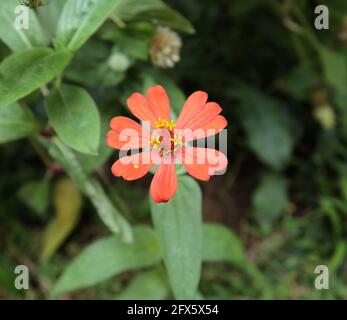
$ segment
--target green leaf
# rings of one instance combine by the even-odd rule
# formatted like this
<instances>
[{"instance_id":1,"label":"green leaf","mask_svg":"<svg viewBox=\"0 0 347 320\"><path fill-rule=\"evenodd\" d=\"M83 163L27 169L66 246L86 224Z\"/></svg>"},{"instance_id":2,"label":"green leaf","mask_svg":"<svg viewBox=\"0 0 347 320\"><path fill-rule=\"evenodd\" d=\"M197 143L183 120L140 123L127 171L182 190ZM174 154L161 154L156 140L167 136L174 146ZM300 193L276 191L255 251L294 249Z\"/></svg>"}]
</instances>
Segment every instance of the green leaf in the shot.
<instances>
[{"instance_id":1,"label":"green leaf","mask_svg":"<svg viewBox=\"0 0 347 320\"><path fill-rule=\"evenodd\" d=\"M104 238L95 242L82 251L83 252L71 262L57 282L53 289L52 293L55 295L74 290L88 287L110 278L123 272L129 271L141 268L152 266L160 262L161 259L160 254L159 242L154 232L149 227L143 226L139 226L134 229L134 242L130 244L122 242L119 238L112 236Z\"/></svg>"},{"instance_id":2,"label":"green leaf","mask_svg":"<svg viewBox=\"0 0 347 320\"><path fill-rule=\"evenodd\" d=\"M272 289L264 275L258 270L256 266L249 262L246 256L245 250L237 235L233 233L230 229L222 225L216 224L203 224L203 262L226 262L238 268L246 274L248 274L254 283L254 287L262 288L262 298L267 299L272 299Z\"/></svg>"},{"instance_id":3,"label":"green leaf","mask_svg":"<svg viewBox=\"0 0 347 320\"><path fill-rule=\"evenodd\" d=\"M140 20L157 21L167 26L184 32L191 33L195 32L194 28L190 22L178 12L172 9L168 6L161 0L121 0L119 5L114 12L114 15L118 17L123 20L129 21L134 20Z\"/></svg>"},{"instance_id":4,"label":"green leaf","mask_svg":"<svg viewBox=\"0 0 347 320\"><path fill-rule=\"evenodd\" d=\"M121 0L67 0L64 7L58 23L57 32L57 38L56 42L59 47L62 44L74 51L80 48L97 30L106 20L119 4Z\"/></svg>"},{"instance_id":5,"label":"green leaf","mask_svg":"<svg viewBox=\"0 0 347 320\"><path fill-rule=\"evenodd\" d=\"M47 34L50 40L54 38L56 34L57 24L63 8L65 4L66 0L57 0L51 1L49 0L49 4L47 5L40 6L39 8L35 8L40 21L45 26L45 30L44 30Z\"/></svg>"},{"instance_id":6,"label":"green leaf","mask_svg":"<svg viewBox=\"0 0 347 320\"><path fill-rule=\"evenodd\" d=\"M18 103L13 103L0 109L0 143L3 143L19 139L27 136L40 130L41 126L37 119L34 116L28 109L21 107Z\"/></svg>"},{"instance_id":7,"label":"green leaf","mask_svg":"<svg viewBox=\"0 0 347 320\"><path fill-rule=\"evenodd\" d=\"M138 274L134 277L123 291L117 296L116 300L164 300L168 296L169 292L169 288L162 274L155 270L153 270Z\"/></svg>"},{"instance_id":8,"label":"green leaf","mask_svg":"<svg viewBox=\"0 0 347 320\"><path fill-rule=\"evenodd\" d=\"M123 240L130 242L132 241L132 231L130 226L126 220L122 216L109 199L99 182L94 178L88 176L82 166L74 152L61 142L58 138L54 138L51 147L49 151L51 155L67 172L71 178L88 197L96 208L100 218L109 229L113 232L121 235Z\"/></svg>"},{"instance_id":9,"label":"green leaf","mask_svg":"<svg viewBox=\"0 0 347 320\"><path fill-rule=\"evenodd\" d=\"M323 65L325 76L328 83L340 94L345 94L347 91L347 65L345 57L341 54L330 49L326 47L320 46L320 53Z\"/></svg>"},{"instance_id":10,"label":"green leaf","mask_svg":"<svg viewBox=\"0 0 347 320\"><path fill-rule=\"evenodd\" d=\"M240 102L239 114L243 126L247 133L249 145L260 159L275 169L280 169L284 167L288 161L292 152L297 137L300 132L300 128L286 108L282 103L265 95L253 88L243 86L235 89L233 93Z\"/></svg>"},{"instance_id":11,"label":"green leaf","mask_svg":"<svg viewBox=\"0 0 347 320\"><path fill-rule=\"evenodd\" d=\"M237 266L243 266L246 262L245 252L243 247L238 236L233 233L230 229L222 225L216 224L203 224L203 261L211 262L218 261L226 261L231 263Z\"/></svg>"},{"instance_id":12,"label":"green leaf","mask_svg":"<svg viewBox=\"0 0 347 320\"><path fill-rule=\"evenodd\" d=\"M312 90L316 86L320 79L320 76L316 69L311 65L304 64L296 67L291 70L290 71L283 80L284 90L291 94L294 98L305 100L309 95Z\"/></svg>"},{"instance_id":13,"label":"green leaf","mask_svg":"<svg viewBox=\"0 0 347 320\"><path fill-rule=\"evenodd\" d=\"M265 174L262 178L260 184L254 194L252 200L255 211L258 218L261 222L268 224L272 224L275 220L282 213L286 206L288 202L287 187L287 183L285 179L281 175L273 174Z\"/></svg>"},{"instance_id":14,"label":"green leaf","mask_svg":"<svg viewBox=\"0 0 347 320\"><path fill-rule=\"evenodd\" d=\"M29 208L35 212L40 216L42 216L46 210L48 206L49 202L50 185L51 175L49 174L44 177L43 179L30 181L23 185L18 191L18 195L22 202L26 204Z\"/></svg>"},{"instance_id":15,"label":"green leaf","mask_svg":"<svg viewBox=\"0 0 347 320\"><path fill-rule=\"evenodd\" d=\"M175 166L176 168L176 172L177 176L183 175L187 173L187 172L183 165L179 164L176 164Z\"/></svg>"},{"instance_id":16,"label":"green leaf","mask_svg":"<svg viewBox=\"0 0 347 320\"><path fill-rule=\"evenodd\" d=\"M67 178L63 178L57 182L54 188L53 203L56 213L55 217L53 219L47 226L44 232L43 241L43 246L41 254L41 260L46 261L54 254L73 230L79 221L82 204L82 197L79 190L71 180Z\"/></svg>"},{"instance_id":17,"label":"green leaf","mask_svg":"<svg viewBox=\"0 0 347 320\"><path fill-rule=\"evenodd\" d=\"M111 50L105 43L92 38L79 50L75 53L74 57L64 73L64 77L65 77L75 83L83 84L83 86L101 88L109 86L114 86L124 79L124 72L115 71L110 67L109 62Z\"/></svg>"},{"instance_id":18,"label":"green leaf","mask_svg":"<svg viewBox=\"0 0 347 320\"><path fill-rule=\"evenodd\" d=\"M114 151L114 149L110 148L106 143L104 138L109 130L110 126L110 119L114 116L114 112L113 108L107 111L100 109L101 115L101 124L100 139L100 143L97 156L90 155L78 153L76 155L78 159L86 173L90 173L93 172L99 168L108 160L110 156Z\"/></svg>"},{"instance_id":19,"label":"green leaf","mask_svg":"<svg viewBox=\"0 0 347 320\"><path fill-rule=\"evenodd\" d=\"M71 53L64 51L57 51L47 48L36 48L22 51L15 53L4 59L0 65L0 108L10 104L27 95L53 79L57 75L64 69L71 59Z\"/></svg>"},{"instance_id":20,"label":"green leaf","mask_svg":"<svg viewBox=\"0 0 347 320\"><path fill-rule=\"evenodd\" d=\"M117 33L112 37L116 37L116 41L119 51L127 55L127 56L146 61L148 60L150 43L155 33L155 31L150 32L146 30L141 30L142 26L143 25L139 24L138 31L135 29L137 25L132 26L132 28L129 27L125 29L119 29Z\"/></svg>"},{"instance_id":21,"label":"green leaf","mask_svg":"<svg viewBox=\"0 0 347 320\"><path fill-rule=\"evenodd\" d=\"M162 24L174 29L190 34L194 34L195 30L192 24L183 16L177 11L165 6L164 8L156 9L146 12L141 15L141 19L145 20L154 21L160 21Z\"/></svg>"},{"instance_id":22,"label":"green leaf","mask_svg":"<svg viewBox=\"0 0 347 320\"><path fill-rule=\"evenodd\" d=\"M23 6L19 7L20 3L19 1L9 0L2 0L0 8L0 39L13 51L23 50L35 47L41 47L46 45L46 41L37 18L33 10ZM21 22L26 15L27 12L28 17L29 29L16 29L16 22ZM22 10L26 10L23 14Z\"/></svg>"},{"instance_id":23,"label":"green leaf","mask_svg":"<svg viewBox=\"0 0 347 320\"><path fill-rule=\"evenodd\" d=\"M199 283L201 270L202 234L202 203L202 198L199 186L191 177L181 175L178 179L178 189L174 197L168 203L155 203L150 199L151 210L155 228L159 236L163 254L164 262L167 269L170 281L174 294L177 299L194 299L196 296L197 288Z\"/></svg>"},{"instance_id":24,"label":"green leaf","mask_svg":"<svg viewBox=\"0 0 347 320\"><path fill-rule=\"evenodd\" d=\"M97 108L93 100L90 96L87 91L79 87L70 85L63 85L58 89L51 91L46 100L46 105L48 117L53 127L62 141L72 148L80 152L90 154L96 155L99 147L100 135L100 116Z\"/></svg>"},{"instance_id":25,"label":"green leaf","mask_svg":"<svg viewBox=\"0 0 347 320\"><path fill-rule=\"evenodd\" d=\"M9 264L9 261L6 261L7 259L5 261L1 260L0 261L0 284L2 291L2 292L6 292L12 296L20 296L20 293L13 284L14 284L17 275L14 272L14 270L15 266Z\"/></svg>"},{"instance_id":26,"label":"green leaf","mask_svg":"<svg viewBox=\"0 0 347 320\"><path fill-rule=\"evenodd\" d=\"M101 38L106 41L109 41L116 44L113 48L113 54L122 54L127 56L131 62L132 58L147 61L149 58L149 50L150 44L153 38L156 33L156 27L152 24L145 21L139 21L137 22L128 23L125 27L116 29L110 25L101 30ZM123 67L116 67L116 63L114 63L110 60L112 67L115 71L120 70L124 71L126 69ZM125 63L126 68L129 66L129 62ZM119 65L121 66L124 65L124 62ZM113 16L113 19L118 19Z\"/></svg>"}]
</instances>

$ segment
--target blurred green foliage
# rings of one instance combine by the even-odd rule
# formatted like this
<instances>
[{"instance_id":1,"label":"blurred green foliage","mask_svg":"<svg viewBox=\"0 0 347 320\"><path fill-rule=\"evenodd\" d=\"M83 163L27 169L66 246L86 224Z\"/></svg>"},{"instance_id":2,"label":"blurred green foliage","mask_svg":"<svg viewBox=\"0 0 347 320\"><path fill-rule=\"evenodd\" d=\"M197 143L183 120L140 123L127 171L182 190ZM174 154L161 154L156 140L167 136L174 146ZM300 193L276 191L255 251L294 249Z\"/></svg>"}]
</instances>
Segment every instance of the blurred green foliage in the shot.
<instances>
[{"instance_id":1,"label":"blurred green foliage","mask_svg":"<svg viewBox=\"0 0 347 320\"><path fill-rule=\"evenodd\" d=\"M203 198L202 274L197 298L228 299L345 299L347 295L347 140L347 2L343 0L316 1L312 0L225 0L183 1L138 0L120 1L119 7L107 0L102 10L93 12L85 18L91 28L80 30L77 22L68 30L58 18L66 1L58 0L39 9L35 29L40 23L47 26L45 35L58 50L34 48L35 63L25 66L22 37L8 37L11 28L0 18L0 77L13 64L28 71L17 77L0 78L0 298L32 299L58 297L73 299L164 299L173 297L173 292L185 288L171 288L169 279L175 276L166 271L161 260L176 259L160 252L158 240L151 227L151 208L147 198L149 179L130 183L112 179L109 168L116 155L104 144L109 118L120 114L129 115L125 105L126 98L134 91L142 92L153 84L162 83L168 91L174 112L178 114L186 96L196 90L208 91L211 100L220 103L228 121L228 156L230 163L226 174L201 185ZM79 136L70 144L73 133L59 117L60 110L54 103L44 106L45 97L35 89L53 79L57 83L64 81L70 88L81 86L75 93L90 94L99 109L101 126L99 156L82 154L84 139ZM157 25L168 26L182 33L183 45L180 62L171 70L161 70L152 66L148 52ZM31 289L25 292L12 289L14 266L25 263L31 270ZM331 29L318 31L314 27L314 8L323 2L329 7ZM316 290L314 268L321 264L329 266L330 290ZM46 108L59 123L53 123L55 131L64 133L59 138L47 139L52 127L41 134L18 140L40 130L47 121ZM64 180L74 195L75 202L59 195L60 182ZM35 45L47 43L41 36L31 33L28 39ZM127 243L110 234L105 225L116 234L120 227L123 240L134 238L134 243ZM94 112L95 108L87 96L85 105L72 105ZM70 54L64 45L76 52L63 74L58 74L68 62ZM187 232L177 243L179 247L185 238L194 248L194 243ZM0 9L0 16L8 14L7 4ZM48 61L52 68L42 68L42 61ZM135 226L132 233L124 217ZM62 143L65 131L69 147ZM39 75L32 81L26 80L34 73ZM152 210L156 221L161 212ZM64 214L69 213L70 219L64 224ZM19 52L7 60L11 50ZM98 143L88 140L94 150ZM53 38L58 29L62 37ZM91 116L92 127L97 116ZM80 199L84 195L82 208Z\"/></svg>"}]
</instances>

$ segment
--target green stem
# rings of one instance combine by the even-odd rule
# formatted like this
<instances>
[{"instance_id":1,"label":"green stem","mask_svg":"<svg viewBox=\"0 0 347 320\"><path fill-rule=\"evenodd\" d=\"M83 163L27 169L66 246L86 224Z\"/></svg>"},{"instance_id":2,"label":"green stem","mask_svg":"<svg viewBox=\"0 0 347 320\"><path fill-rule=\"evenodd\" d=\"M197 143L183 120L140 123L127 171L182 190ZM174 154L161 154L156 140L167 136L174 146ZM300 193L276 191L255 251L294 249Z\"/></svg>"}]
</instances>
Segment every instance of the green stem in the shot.
<instances>
[{"instance_id":1,"label":"green stem","mask_svg":"<svg viewBox=\"0 0 347 320\"><path fill-rule=\"evenodd\" d=\"M119 28L124 28L126 25L119 17L115 15L111 15L110 18L110 20L116 24Z\"/></svg>"},{"instance_id":2,"label":"green stem","mask_svg":"<svg viewBox=\"0 0 347 320\"><path fill-rule=\"evenodd\" d=\"M42 161L48 169L51 166L52 162L51 158L49 156L44 148L39 144L34 136L32 136L28 138L30 143L41 159Z\"/></svg>"},{"instance_id":3,"label":"green stem","mask_svg":"<svg viewBox=\"0 0 347 320\"><path fill-rule=\"evenodd\" d=\"M62 74L61 74L57 76L55 80L55 83L54 84L56 88L59 88L61 86L62 80Z\"/></svg>"},{"instance_id":4,"label":"green stem","mask_svg":"<svg viewBox=\"0 0 347 320\"><path fill-rule=\"evenodd\" d=\"M298 6L291 0L287 0L287 4L289 12L293 14L293 18L296 18L300 24L296 23L290 16L286 17L290 25L290 29L293 33L293 43L298 54L302 61L305 62L309 61L308 56L304 47L294 35L295 34L305 39L307 39L314 49L318 51L320 47L320 43L318 39L312 29L310 24L307 20L305 16ZM283 4L278 4L277 0L273 0L269 3L274 10L282 19L284 14L283 9Z\"/></svg>"},{"instance_id":5,"label":"green stem","mask_svg":"<svg viewBox=\"0 0 347 320\"><path fill-rule=\"evenodd\" d=\"M317 49L320 47L320 43L313 31L310 24L303 13L294 2L290 0L289 2L291 7L294 14L294 15L302 25L303 26L298 29L298 32L307 38L311 43L314 48Z\"/></svg>"},{"instance_id":6,"label":"green stem","mask_svg":"<svg viewBox=\"0 0 347 320\"><path fill-rule=\"evenodd\" d=\"M41 92L44 97L47 97L49 94L49 90L47 86L48 85L44 85L40 87Z\"/></svg>"},{"instance_id":7,"label":"green stem","mask_svg":"<svg viewBox=\"0 0 347 320\"><path fill-rule=\"evenodd\" d=\"M121 209L124 214L128 220L133 221L133 217L130 209L123 200L117 191L112 185L110 181L105 173L102 169L98 169L100 170L97 170L97 174L100 179L105 186L106 187L111 191L111 195L114 200L116 203Z\"/></svg>"}]
</instances>

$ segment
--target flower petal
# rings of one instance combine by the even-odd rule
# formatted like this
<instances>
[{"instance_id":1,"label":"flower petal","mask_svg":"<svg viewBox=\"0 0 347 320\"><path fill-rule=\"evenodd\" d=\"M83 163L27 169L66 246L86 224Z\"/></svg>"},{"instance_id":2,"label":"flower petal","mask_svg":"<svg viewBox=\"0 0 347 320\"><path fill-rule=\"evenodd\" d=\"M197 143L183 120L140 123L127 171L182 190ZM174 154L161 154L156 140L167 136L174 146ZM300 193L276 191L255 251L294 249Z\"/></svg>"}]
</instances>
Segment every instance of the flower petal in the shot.
<instances>
[{"instance_id":1,"label":"flower petal","mask_svg":"<svg viewBox=\"0 0 347 320\"><path fill-rule=\"evenodd\" d=\"M153 200L158 203L162 202L166 202L172 197L173 197L176 192L177 188L177 177L174 163L161 163L157 169L152 180L150 190L151 196Z\"/></svg>"},{"instance_id":2,"label":"flower petal","mask_svg":"<svg viewBox=\"0 0 347 320\"><path fill-rule=\"evenodd\" d=\"M168 96L165 90L161 85L156 85L158 86L150 87L147 92L147 97L148 103L156 118L157 119L162 119L169 120L170 118L170 105Z\"/></svg>"},{"instance_id":3,"label":"flower petal","mask_svg":"<svg viewBox=\"0 0 347 320\"><path fill-rule=\"evenodd\" d=\"M119 134L119 133L113 130L111 130L107 132L106 140L106 144L111 147L115 149L123 150L136 149L142 148L142 139Z\"/></svg>"},{"instance_id":4,"label":"flower petal","mask_svg":"<svg viewBox=\"0 0 347 320\"><path fill-rule=\"evenodd\" d=\"M180 129L184 128L187 123L194 118L197 114L201 112L205 105L207 101L208 97L207 93L206 93L202 91L196 91L188 97L177 120L176 127Z\"/></svg>"},{"instance_id":5,"label":"flower petal","mask_svg":"<svg viewBox=\"0 0 347 320\"><path fill-rule=\"evenodd\" d=\"M210 179L210 176L214 175L218 172L222 173L227 168L228 161L225 155L221 152L217 150L208 148L182 147L180 151L176 155L176 156L189 174L195 178L200 180L207 181Z\"/></svg>"},{"instance_id":6,"label":"flower petal","mask_svg":"<svg viewBox=\"0 0 347 320\"><path fill-rule=\"evenodd\" d=\"M115 162L112 166L111 170L114 176L121 177L126 180L132 181L140 178L147 174L150 169L154 165L151 159L150 151L146 151L148 152L139 153L124 157L121 158Z\"/></svg>"},{"instance_id":7,"label":"flower petal","mask_svg":"<svg viewBox=\"0 0 347 320\"><path fill-rule=\"evenodd\" d=\"M150 132L146 129L133 120L129 118L120 116L112 118L110 125L112 129L107 134L106 144L113 148L126 150L131 149L142 148L150 144Z\"/></svg>"},{"instance_id":8,"label":"flower petal","mask_svg":"<svg viewBox=\"0 0 347 320\"><path fill-rule=\"evenodd\" d=\"M227 126L227 121L224 117L224 116L219 115L214 118L214 119L203 126L193 131L191 130L185 129L180 132L182 133L177 132L177 135L182 136L184 137L184 141L187 142L198 139L205 138L215 135L216 135L221 131Z\"/></svg>"},{"instance_id":9,"label":"flower petal","mask_svg":"<svg viewBox=\"0 0 347 320\"><path fill-rule=\"evenodd\" d=\"M128 107L132 114L140 120L143 121L148 121L150 122L152 127L154 127L154 124L157 119L155 115L150 107L146 98L142 94L138 93L134 93L128 98L127 103Z\"/></svg>"},{"instance_id":10,"label":"flower petal","mask_svg":"<svg viewBox=\"0 0 347 320\"><path fill-rule=\"evenodd\" d=\"M184 128L188 128L194 131L195 130L200 128L204 126L213 120L215 119L222 110L220 106L217 103L213 102L208 102L204 107L197 115L184 126Z\"/></svg>"},{"instance_id":11,"label":"flower petal","mask_svg":"<svg viewBox=\"0 0 347 320\"><path fill-rule=\"evenodd\" d=\"M110 125L111 129L118 132L118 133L127 135L128 136L143 136L148 137L150 136L150 132L145 128L135 121L127 117L122 116L118 116L111 119Z\"/></svg>"}]
</instances>

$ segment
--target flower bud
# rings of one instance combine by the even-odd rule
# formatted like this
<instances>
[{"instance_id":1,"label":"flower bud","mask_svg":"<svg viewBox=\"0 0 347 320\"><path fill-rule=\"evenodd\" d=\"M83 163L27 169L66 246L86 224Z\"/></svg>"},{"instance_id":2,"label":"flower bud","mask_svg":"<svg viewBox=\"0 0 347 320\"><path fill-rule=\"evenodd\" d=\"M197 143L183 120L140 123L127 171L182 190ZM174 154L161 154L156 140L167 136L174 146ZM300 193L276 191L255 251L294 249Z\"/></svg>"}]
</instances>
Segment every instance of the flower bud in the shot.
<instances>
[{"instance_id":1,"label":"flower bud","mask_svg":"<svg viewBox=\"0 0 347 320\"><path fill-rule=\"evenodd\" d=\"M111 70L118 72L122 72L126 71L129 67L131 63L128 57L124 54L118 51L117 52L113 52L110 56L108 60L108 65Z\"/></svg>"}]
</instances>

